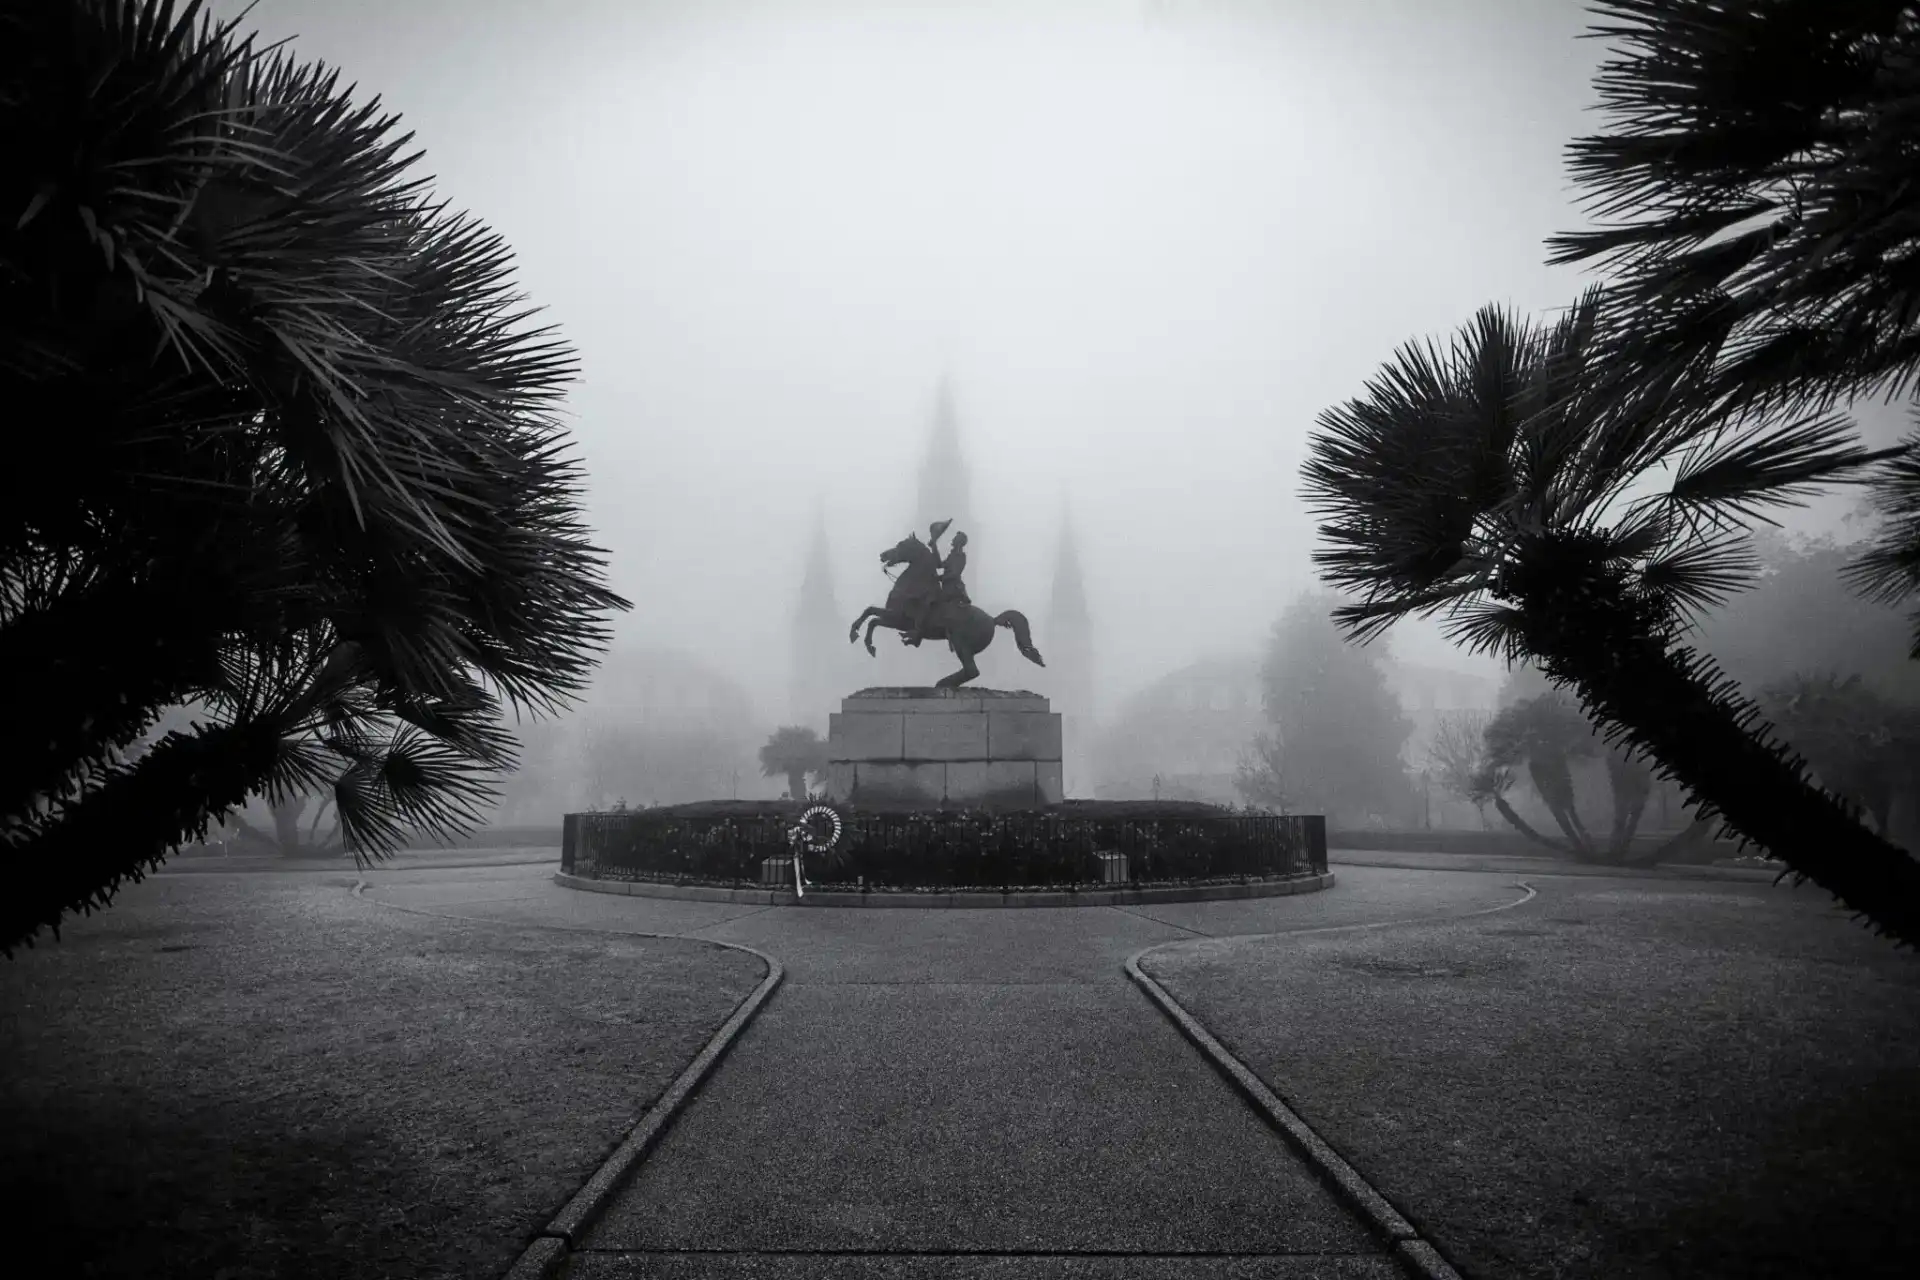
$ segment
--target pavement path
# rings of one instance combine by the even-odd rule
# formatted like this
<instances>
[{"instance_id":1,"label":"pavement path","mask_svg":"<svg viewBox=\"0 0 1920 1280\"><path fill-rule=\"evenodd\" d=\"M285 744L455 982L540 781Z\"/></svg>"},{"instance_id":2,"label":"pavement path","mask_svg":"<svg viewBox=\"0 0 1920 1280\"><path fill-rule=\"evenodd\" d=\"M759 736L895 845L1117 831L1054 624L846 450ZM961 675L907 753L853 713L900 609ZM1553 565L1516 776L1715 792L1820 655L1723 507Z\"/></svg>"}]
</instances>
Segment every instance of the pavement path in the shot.
<instances>
[{"instance_id":1,"label":"pavement path","mask_svg":"<svg viewBox=\"0 0 1920 1280\"><path fill-rule=\"evenodd\" d=\"M547 863L468 868L455 877L429 867L389 866L367 873L367 897L392 907L469 919L703 938L744 944L779 958L789 975L592 1229L567 1274L578 1277L1011 1277L1067 1275L1371 1280L1403 1274L1386 1246L1124 975L1124 961L1144 948L1181 939L1371 928L1505 908L1525 896L1512 874L1352 867L1331 892L1261 900L1106 908L932 911L758 907L584 893L555 886Z\"/></svg>"}]
</instances>

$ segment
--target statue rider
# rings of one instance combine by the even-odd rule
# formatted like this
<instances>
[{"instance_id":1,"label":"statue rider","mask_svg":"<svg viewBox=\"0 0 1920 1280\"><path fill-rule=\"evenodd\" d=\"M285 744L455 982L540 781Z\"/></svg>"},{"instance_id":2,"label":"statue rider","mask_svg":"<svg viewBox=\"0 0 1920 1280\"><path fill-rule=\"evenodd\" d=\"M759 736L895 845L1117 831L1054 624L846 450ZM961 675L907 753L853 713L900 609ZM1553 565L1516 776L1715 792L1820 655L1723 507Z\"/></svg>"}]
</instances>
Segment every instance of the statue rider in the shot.
<instances>
[{"instance_id":1,"label":"statue rider","mask_svg":"<svg viewBox=\"0 0 1920 1280\"><path fill-rule=\"evenodd\" d=\"M918 602L912 628L903 641L907 646L916 647L921 644L929 623L936 614L951 604L966 605L971 603L963 579L966 561L967 534L956 531L950 552L943 560L938 549L938 540L951 524L951 519L934 522L930 527L929 545L936 569L936 584L934 592Z\"/></svg>"}]
</instances>

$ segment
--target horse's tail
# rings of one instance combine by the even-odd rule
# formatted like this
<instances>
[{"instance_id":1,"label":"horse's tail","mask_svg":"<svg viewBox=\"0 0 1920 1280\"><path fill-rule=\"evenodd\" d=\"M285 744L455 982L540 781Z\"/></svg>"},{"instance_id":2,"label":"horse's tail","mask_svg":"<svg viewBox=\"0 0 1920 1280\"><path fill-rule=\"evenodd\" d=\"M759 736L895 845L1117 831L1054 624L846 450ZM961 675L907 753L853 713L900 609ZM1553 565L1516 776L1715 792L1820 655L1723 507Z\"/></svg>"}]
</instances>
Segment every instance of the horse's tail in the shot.
<instances>
[{"instance_id":1,"label":"horse's tail","mask_svg":"<svg viewBox=\"0 0 1920 1280\"><path fill-rule=\"evenodd\" d=\"M1028 659L1036 665L1046 666L1042 656L1032 643L1028 620L1023 614L1015 610L1008 610L995 617L994 622L996 626L1010 628L1013 632L1017 648Z\"/></svg>"}]
</instances>

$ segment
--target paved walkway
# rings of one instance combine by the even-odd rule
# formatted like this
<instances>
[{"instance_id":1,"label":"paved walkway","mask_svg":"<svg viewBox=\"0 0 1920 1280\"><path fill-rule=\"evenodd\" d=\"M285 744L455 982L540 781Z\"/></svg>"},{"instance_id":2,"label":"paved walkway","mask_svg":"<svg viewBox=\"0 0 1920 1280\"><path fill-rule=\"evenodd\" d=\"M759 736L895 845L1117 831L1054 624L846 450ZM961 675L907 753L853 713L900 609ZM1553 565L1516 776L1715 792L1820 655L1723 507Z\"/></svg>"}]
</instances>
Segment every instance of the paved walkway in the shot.
<instances>
[{"instance_id":1,"label":"paved walkway","mask_svg":"<svg viewBox=\"0 0 1920 1280\"><path fill-rule=\"evenodd\" d=\"M1522 896L1512 876L1354 868L1333 891L1277 899L1117 908L921 911L767 908L582 893L552 885L549 865L472 868L456 880L423 868L374 870L367 896L395 907L475 919L693 937L744 944L779 958L789 975L583 1242L568 1274L581 1277L1036 1276L1354 1278L1402 1276L1385 1240L1372 1232L1124 975L1125 959L1144 948L1181 939L1377 927L1396 920L1448 918L1510 904Z\"/></svg>"},{"instance_id":2,"label":"paved walkway","mask_svg":"<svg viewBox=\"0 0 1920 1280\"><path fill-rule=\"evenodd\" d=\"M1336 870L1342 866L1384 867L1459 872L1488 872L1530 876L1573 876L1670 880L1773 882L1780 878L1784 867L1756 865L1732 866L1709 864L1662 864L1651 867L1627 868L1576 862L1571 857L1461 854L1413 851L1335 850L1329 852L1329 862Z\"/></svg>"}]
</instances>

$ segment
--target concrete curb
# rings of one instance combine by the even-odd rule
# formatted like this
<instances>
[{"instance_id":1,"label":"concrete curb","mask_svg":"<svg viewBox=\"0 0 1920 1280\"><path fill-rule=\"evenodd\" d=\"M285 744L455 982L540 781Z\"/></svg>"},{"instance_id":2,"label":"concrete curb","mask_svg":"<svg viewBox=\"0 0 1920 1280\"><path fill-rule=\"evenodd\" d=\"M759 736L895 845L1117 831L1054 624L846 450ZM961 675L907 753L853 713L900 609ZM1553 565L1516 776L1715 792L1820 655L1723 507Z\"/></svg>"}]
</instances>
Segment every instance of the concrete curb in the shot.
<instances>
[{"instance_id":1,"label":"concrete curb","mask_svg":"<svg viewBox=\"0 0 1920 1280\"><path fill-rule=\"evenodd\" d=\"M1162 987L1139 968L1142 951L1126 961L1126 974L1252 1105L1266 1117L1359 1215L1379 1234L1385 1237L1403 1264L1421 1280L1462 1280L1459 1274L1378 1191L1239 1060L1230 1053Z\"/></svg>"},{"instance_id":2,"label":"concrete curb","mask_svg":"<svg viewBox=\"0 0 1920 1280\"><path fill-rule=\"evenodd\" d=\"M890 909L981 909L1107 907L1127 905L1256 899L1314 892L1335 886L1335 875L1331 872L1262 883L1185 887L1168 886L1113 890L1016 892L894 893L811 892L800 899L791 891L604 880L556 872L554 883L579 891L674 900L745 905Z\"/></svg>"},{"instance_id":3,"label":"concrete curb","mask_svg":"<svg viewBox=\"0 0 1920 1280\"><path fill-rule=\"evenodd\" d=\"M359 876L369 871L397 873L462 869L483 869L558 864L559 857L550 856L474 861L398 865L377 861L370 866L358 866L349 858L332 861L313 860L311 864L288 864L264 860L243 863L236 857L227 865L178 865L168 862L149 876L291 874L352 874Z\"/></svg>"},{"instance_id":4,"label":"concrete curb","mask_svg":"<svg viewBox=\"0 0 1920 1280\"><path fill-rule=\"evenodd\" d=\"M1522 869L1511 866L1485 866L1486 859L1473 855L1341 848L1329 850L1329 859L1345 865L1398 869L1491 874L1518 874L1573 877L1636 878L1671 880L1758 882L1775 882L1792 873L1762 868L1677 864L1660 864L1650 867L1612 867L1546 858L1531 859L1515 855L1495 855L1501 862L1529 862L1539 864ZM1387 861L1405 857L1453 858L1466 865L1444 866Z\"/></svg>"},{"instance_id":5,"label":"concrete curb","mask_svg":"<svg viewBox=\"0 0 1920 1280\"><path fill-rule=\"evenodd\" d=\"M1179 939L1147 947L1129 957L1124 966L1127 975L1255 1109L1267 1119L1375 1232L1387 1240L1402 1265L1419 1280L1464 1280L1439 1251L1315 1130L1210 1033L1156 981L1145 973L1140 963L1153 952L1194 943L1195 939ZM1526 890L1526 896L1512 903L1455 916L1335 926L1267 935L1236 935L1249 938L1291 936L1291 932L1315 934L1410 924L1437 923L1502 912L1535 900L1538 891L1522 880L1515 886Z\"/></svg>"},{"instance_id":6,"label":"concrete curb","mask_svg":"<svg viewBox=\"0 0 1920 1280\"><path fill-rule=\"evenodd\" d=\"M572 1252L581 1246L584 1236L735 1041L784 979L785 969L775 957L737 944L714 942L720 946L758 956L769 967L765 978L737 1007L728 1019L616 1148L533 1241L506 1274L503 1280L552 1280L561 1275Z\"/></svg>"},{"instance_id":7,"label":"concrete curb","mask_svg":"<svg viewBox=\"0 0 1920 1280\"><path fill-rule=\"evenodd\" d=\"M563 1274L568 1260L605 1207L648 1154L728 1050L785 978L785 967L772 955L737 943L664 934L622 934L626 937L652 937L688 941L756 956L767 966L767 973L754 990L743 999L697 1055L642 1116L617 1147L522 1252L502 1280L554 1280ZM368 899L388 909L412 914L438 916L431 912ZM351 892L363 900L370 883L362 876ZM529 926L576 933L564 926ZM473 917L441 917L469 920Z\"/></svg>"}]
</instances>

